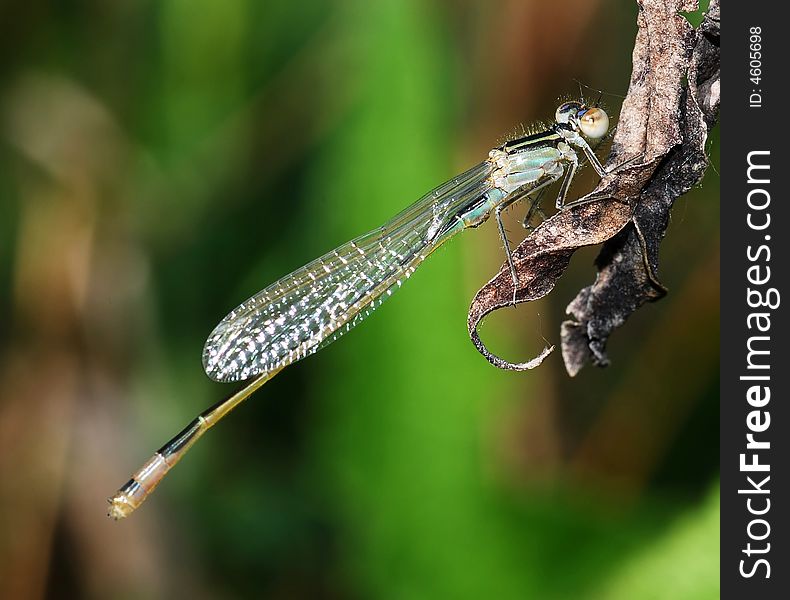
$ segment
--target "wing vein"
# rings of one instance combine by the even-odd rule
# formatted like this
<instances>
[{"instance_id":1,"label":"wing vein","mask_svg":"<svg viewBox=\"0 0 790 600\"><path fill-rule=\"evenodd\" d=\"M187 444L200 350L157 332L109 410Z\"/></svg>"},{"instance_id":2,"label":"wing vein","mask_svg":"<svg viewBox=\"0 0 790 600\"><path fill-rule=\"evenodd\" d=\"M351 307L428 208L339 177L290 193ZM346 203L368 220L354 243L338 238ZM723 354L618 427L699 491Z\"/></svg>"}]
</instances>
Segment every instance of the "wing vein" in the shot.
<instances>
[{"instance_id":1,"label":"wing vein","mask_svg":"<svg viewBox=\"0 0 790 600\"><path fill-rule=\"evenodd\" d=\"M313 353L336 339L359 323L400 285L433 250L459 230L441 226L456 221L458 211L491 190L488 178L490 163L484 162L434 190L382 226L341 246L277 281L242 303L219 323L207 340L203 352L203 364L207 374L216 381L241 381L282 367ZM444 229L447 233L439 236L434 233Z\"/></svg>"}]
</instances>

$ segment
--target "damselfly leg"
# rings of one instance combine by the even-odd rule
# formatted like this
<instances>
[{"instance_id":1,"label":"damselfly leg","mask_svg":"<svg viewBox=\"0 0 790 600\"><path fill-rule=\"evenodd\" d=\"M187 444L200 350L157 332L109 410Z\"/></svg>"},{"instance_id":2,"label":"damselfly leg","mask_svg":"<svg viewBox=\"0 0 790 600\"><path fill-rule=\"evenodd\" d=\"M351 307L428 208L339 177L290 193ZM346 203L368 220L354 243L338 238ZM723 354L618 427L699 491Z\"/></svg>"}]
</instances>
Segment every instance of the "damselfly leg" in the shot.
<instances>
[{"instance_id":1,"label":"damselfly leg","mask_svg":"<svg viewBox=\"0 0 790 600\"><path fill-rule=\"evenodd\" d=\"M547 190L545 186L537 192L534 198L530 198L529 205L525 216L523 220L522 225L526 230L531 231L536 228L531 223L532 219L536 214L540 217L541 221L545 221L547 217L540 205Z\"/></svg>"}]
</instances>

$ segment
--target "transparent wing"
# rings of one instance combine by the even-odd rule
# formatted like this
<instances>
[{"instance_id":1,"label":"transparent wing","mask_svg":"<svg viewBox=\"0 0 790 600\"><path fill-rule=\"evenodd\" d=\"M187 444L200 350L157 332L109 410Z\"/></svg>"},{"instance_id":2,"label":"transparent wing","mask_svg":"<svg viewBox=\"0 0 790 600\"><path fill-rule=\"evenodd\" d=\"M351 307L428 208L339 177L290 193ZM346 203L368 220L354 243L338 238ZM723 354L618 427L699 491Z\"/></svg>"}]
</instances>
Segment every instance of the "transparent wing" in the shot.
<instances>
[{"instance_id":1,"label":"transparent wing","mask_svg":"<svg viewBox=\"0 0 790 600\"><path fill-rule=\"evenodd\" d=\"M242 381L287 365L315 352L358 324L411 275L416 268L436 247L464 227L458 216L485 196L491 189L488 179L492 166L484 162L439 187L399 214L382 227L347 243L279 280L244 302L222 320L207 339L203 352L203 367L211 379L224 382Z\"/></svg>"}]
</instances>

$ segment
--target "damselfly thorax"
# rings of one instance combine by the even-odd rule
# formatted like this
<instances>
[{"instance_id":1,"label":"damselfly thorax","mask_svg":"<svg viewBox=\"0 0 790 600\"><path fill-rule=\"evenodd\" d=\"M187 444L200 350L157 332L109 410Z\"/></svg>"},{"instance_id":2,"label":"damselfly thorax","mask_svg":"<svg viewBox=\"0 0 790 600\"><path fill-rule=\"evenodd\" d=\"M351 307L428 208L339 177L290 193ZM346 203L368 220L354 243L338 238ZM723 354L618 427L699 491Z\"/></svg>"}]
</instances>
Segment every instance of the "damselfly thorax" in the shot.
<instances>
[{"instance_id":1,"label":"damselfly thorax","mask_svg":"<svg viewBox=\"0 0 790 600\"><path fill-rule=\"evenodd\" d=\"M156 453L111 499L110 517L123 518L140 505L164 476L201 435L283 368L323 348L357 325L408 279L425 258L446 241L464 229L477 227L494 214L504 246L516 290L518 281L501 217L502 211L515 202L528 198L531 203L524 223L528 223L548 186L562 180L555 205L562 210L582 152L601 178L607 174L587 141L600 139L608 132L609 120L604 110L577 102L566 102L557 109L554 124L540 132L511 141L491 151L487 159L460 175L444 183L380 227L341 246L275 282L238 306L219 323L207 339L203 352L203 365L207 375L218 382L250 381L245 388L201 414Z\"/></svg>"}]
</instances>

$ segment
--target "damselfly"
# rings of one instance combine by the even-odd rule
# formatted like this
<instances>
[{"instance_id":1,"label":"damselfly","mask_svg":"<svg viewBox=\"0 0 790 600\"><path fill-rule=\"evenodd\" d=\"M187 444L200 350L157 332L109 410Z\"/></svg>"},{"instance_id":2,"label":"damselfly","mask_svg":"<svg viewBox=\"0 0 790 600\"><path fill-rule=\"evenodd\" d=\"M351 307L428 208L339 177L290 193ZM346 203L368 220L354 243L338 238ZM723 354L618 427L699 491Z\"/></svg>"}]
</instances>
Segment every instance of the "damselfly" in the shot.
<instances>
[{"instance_id":1,"label":"damselfly","mask_svg":"<svg viewBox=\"0 0 790 600\"><path fill-rule=\"evenodd\" d=\"M314 353L356 326L398 288L437 247L464 229L478 227L493 214L499 227L516 289L518 281L501 218L502 211L516 201L528 198L532 201L525 222L529 222L546 187L562 179L555 207L561 210L579 163L579 149L602 178L606 172L586 139L599 140L609 131L609 118L601 107L587 107L583 102L565 102L557 109L554 124L540 132L517 139L492 150L486 160L435 189L383 226L353 240L288 275L253 296L227 315L209 336L203 351L203 367L210 378L224 383L251 380L245 388L200 414L196 419L152 456L110 500L109 516L118 519L127 516L140 505L183 454L204 433L284 367Z\"/></svg>"}]
</instances>

